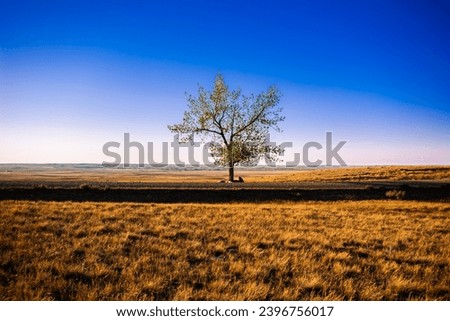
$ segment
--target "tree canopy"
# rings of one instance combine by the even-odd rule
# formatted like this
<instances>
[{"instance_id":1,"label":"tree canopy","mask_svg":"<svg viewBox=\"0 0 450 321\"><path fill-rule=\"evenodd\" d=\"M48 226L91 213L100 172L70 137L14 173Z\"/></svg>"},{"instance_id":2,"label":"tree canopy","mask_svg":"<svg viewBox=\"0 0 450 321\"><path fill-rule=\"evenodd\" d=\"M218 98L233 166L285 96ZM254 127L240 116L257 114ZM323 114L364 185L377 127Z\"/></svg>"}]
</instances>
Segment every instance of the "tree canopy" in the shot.
<instances>
[{"instance_id":1,"label":"tree canopy","mask_svg":"<svg viewBox=\"0 0 450 321\"><path fill-rule=\"evenodd\" d=\"M208 142L210 151L215 160L215 164L229 167L229 181L234 181L234 165L256 164L262 157L266 157L273 161L281 151L279 147L268 142L269 129L280 131L278 123L285 119L281 114L282 108L278 106L280 98L280 93L276 86L271 86L265 91L257 95L244 96L239 89L230 91L222 76L218 74L215 79L212 91L208 91L199 85L198 96L188 95L187 101L188 110L184 112L183 121L178 124L167 126L172 132L180 134L181 138L185 140L193 140L195 135Z\"/></svg>"}]
</instances>

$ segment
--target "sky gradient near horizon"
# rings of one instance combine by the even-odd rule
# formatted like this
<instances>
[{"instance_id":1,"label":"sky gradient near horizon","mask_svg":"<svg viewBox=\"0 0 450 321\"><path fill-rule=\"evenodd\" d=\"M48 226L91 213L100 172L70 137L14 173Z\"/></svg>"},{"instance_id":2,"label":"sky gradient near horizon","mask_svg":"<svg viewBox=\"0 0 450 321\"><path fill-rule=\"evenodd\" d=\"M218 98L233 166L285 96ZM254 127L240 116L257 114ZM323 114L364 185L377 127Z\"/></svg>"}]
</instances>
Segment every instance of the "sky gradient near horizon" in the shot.
<instances>
[{"instance_id":1,"label":"sky gradient near horizon","mask_svg":"<svg viewBox=\"0 0 450 321\"><path fill-rule=\"evenodd\" d=\"M123 133L130 133L131 139L143 143L154 142L156 151L163 141L171 142L173 138L166 125L179 122L186 107L186 92L195 94L198 83L210 89L217 72L221 72L231 89L240 87L244 93L259 93L274 83L283 94L281 102L286 119L281 125L283 132L271 136L277 143L292 141L293 147L284 158L289 162L290 152L302 152L302 145L314 140L325 146L325 132L333 132L334 145L341 140L348 141L340 153L348 165L391 164L450 164L450 21L450 2L445 0L415 1L188 1L4 1L0 3L0 163L67 163L112 161L102 153L102 145L109 141L123 142ZM315 157L324 158L322 150Z\"/></svg>"}]
</instances>

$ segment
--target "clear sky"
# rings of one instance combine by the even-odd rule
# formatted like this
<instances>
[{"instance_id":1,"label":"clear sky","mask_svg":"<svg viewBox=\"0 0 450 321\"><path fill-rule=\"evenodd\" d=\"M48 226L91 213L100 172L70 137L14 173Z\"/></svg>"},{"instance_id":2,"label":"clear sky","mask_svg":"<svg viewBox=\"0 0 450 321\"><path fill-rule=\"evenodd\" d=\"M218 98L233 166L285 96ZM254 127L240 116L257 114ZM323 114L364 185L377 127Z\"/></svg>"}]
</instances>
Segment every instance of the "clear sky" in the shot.
<instances>
[{"instance_id":1,"label":"clear sky","mask_svg":"<svg viewBox=\"0 0 450 321\"><path fill-rule=\"evenodd\" d=\"M348 141L340 153L348 165L371 164L450 164L450 4L449 0L377 1L92 1L42 1L0 0L0 163L21 162L99 162L112 160L102 154L102 145L109 141L123 142L124 133L130 133L131 139L143 143L154 142L156 151L163 141L171 142L173 137L166 126L180 121L186 106L185 92L196 93L198 83L210 89L217 72L221 72L231 88L240 87L244 93L258 93L275 83L283 94L281 102L286 119L281 125L284 131L271 137L277 142L293 141L292 151L301 152L303 144L314 139L325 146L325 132L333 132L334 144L341 140Z\"/></svg>"}]
</instances>

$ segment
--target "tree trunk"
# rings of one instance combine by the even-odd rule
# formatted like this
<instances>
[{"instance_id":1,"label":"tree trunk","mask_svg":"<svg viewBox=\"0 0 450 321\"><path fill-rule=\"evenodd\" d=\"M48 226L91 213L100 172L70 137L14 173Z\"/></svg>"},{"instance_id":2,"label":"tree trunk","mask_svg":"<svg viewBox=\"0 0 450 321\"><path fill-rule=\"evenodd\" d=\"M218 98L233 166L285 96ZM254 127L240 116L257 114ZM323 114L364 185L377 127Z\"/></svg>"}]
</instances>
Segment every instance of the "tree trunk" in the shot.
<instances>
[{"instance_id":1,"label":"tree trunk","mask_svg":"<svg viewBox=\"0 0 450 321\"><path fill-rule=\"evenodd\" d=\"M229 176L228 180L231 182L235 181L234 180L234 165L231 161L229 164Z\"/></svg>"}]
</instances>

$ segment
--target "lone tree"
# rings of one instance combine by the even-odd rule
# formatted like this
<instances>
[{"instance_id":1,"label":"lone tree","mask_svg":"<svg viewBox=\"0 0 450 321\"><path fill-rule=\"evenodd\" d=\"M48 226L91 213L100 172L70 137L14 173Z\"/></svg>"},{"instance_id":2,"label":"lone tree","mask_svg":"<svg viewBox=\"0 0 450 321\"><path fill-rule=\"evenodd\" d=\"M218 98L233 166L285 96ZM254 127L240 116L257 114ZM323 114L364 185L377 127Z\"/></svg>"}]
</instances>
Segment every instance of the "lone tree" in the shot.
<instances>
[{"instance_id":1,"label":"lone tree","mask_svg":"<svg viewBox=\"0 0 450 321\"><path fill-rule=\"evenodd\" d=\"M279 131L278 122L285 120L281 114L282 108L277 106L280 99L280 94L277 88L273 86L256 96L244 96L239 89L230 91L221 74L218 74L215 79L213 91L209 92L199 85L198 98L188 94L187 102L189 109L185 112L182 123L168 126L172 132L180 134L181 140L192 142L195 135L199 135L203 142L208 141L210 151L217 165L228 166L230 183L234 181L234 165L255 165L264 156L273 161L282 152L279 147L268 141L269 128Z\"/></svg>"}]
</instances>

